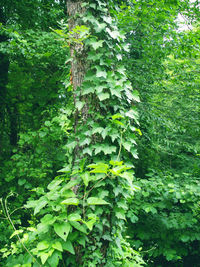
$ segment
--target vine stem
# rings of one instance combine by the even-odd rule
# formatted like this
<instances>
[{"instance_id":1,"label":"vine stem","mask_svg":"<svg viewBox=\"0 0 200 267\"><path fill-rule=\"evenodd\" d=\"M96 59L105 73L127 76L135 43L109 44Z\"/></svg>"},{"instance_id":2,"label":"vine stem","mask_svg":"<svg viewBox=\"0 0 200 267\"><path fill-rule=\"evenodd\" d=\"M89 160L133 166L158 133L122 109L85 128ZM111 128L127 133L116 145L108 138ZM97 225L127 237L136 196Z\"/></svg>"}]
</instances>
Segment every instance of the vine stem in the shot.
<instances>
[{"instance_id":1,"label":"vine stem","mask_svg":"<svg viewBox=\"0 0 200 267\"><path fill-rule=\"evenodd\" d=\"M14 225L9 213L7 206L7 200L9 196L7 196L5 200L5 205L3 205L3 201L1 198L1 201L2 207L4 211L6 216L14 230L14 231L18 231L17 230L15 227L15 225ZM24 244L21 239L19 235L16 232L16 235L19 241L23 247L27 252L35 261L40 267L41 267L40 263L37 260L31 253Z\"/></svg>"},{"instance_id":2,"label":"vine stem","mask_svg":"<svg viewBox=\"0 0 200 267\"><path fill-rule=\"evenodd\" d=\"M122 140L123 132L121 131L120 144L119 153L118 151L117 161L118 161L121 153L122 145Z\"/></svg>"},{"instance_id":3,"label":"vine stem","mask_svg":"<svg viewBox=\"0 0 200 267\"><path fill-rule=\"evenodd\" d=\"M93 186L92 187L89 191L85 193L83 197L81 199L83 198L84 200L85 198L95 187L96 186L102 181L108 177L108 175L107 175L101 179Z\"/></svg>"}]
</instances>

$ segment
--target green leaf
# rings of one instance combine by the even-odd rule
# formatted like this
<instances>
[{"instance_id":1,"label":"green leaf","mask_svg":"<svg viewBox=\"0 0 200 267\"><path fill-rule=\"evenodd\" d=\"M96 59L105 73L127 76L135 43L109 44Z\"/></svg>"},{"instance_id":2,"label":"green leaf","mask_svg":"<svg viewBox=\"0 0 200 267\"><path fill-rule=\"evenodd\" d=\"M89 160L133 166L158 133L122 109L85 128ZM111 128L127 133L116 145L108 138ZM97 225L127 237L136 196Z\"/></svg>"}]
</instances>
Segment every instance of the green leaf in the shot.
<instances>
[{"instance_id":1,"label":"green leaf","mask_svg":"<svg viewBox=\"0 0 200 267\"><path fill-rule=\"evenodd\" d=\"M70 230L71 228L69 223L68 222L65 222L61 223L55 223L54 225L54 229L57 235L61 237L64 241L66 241Z\"/></svg>"},{"instance_id":2,"label":"green leaf","mask_svg":"<svg viewBox=\"0 0 200 267\"><path fill-rule=\"evenodd\" d=\"M62 190L66 190L71 188L77 185L77 183L78 185L80 181L78 180L80 179L74 179L76 180L72 180L65 185Z\"/></svg>"},{"instance_id":3,"label":"green leaf","mask_svg":"<svg viewBox=\"0 0 200 267\"><path fill-rule=\"evenodd\" d=\"M48 202L46 198L44 197L40 198L37 202L37 205L34 210L34 215L36 215L40 210L46 206Z\"/></svg>"},{"instance_id":4,"label":"green leaf","mask_svg":"<svg viewBox=\"0 0 200 267\"><path fill-rule=\"evenodd\" d=\"M73 213L69 215L68 218L69 221L80 221L81 220L81 216L77 213Z\"/></svg>"},{"instance_id":5,"label":"green leaf","mask_svg":"<svg viewBox=\"0 0 200 267\"><path fill-rule=\"evenodd\" d=\"M40 250L44 250L48 248L49 247L49 243L45 240L40 242L39 242L37 246L37 250L39 251Z\"/></svg>"},{"instance_id":6,"label":"green leaf","mask_svg":"<svg viewBox=\"0 0 200 267\"><path fill-rule=\"evenodd\" d=\"M67 205L78 205L79 203L79 199L75 198L69 198L64 200L60 203L62 204Z\"/></svg>"},{"instance_id":7,"label":"green leaf","mask_svg":"<svg viewBox=\"0 0 200 267\"><path fill-rule=\"evenodd\" d=\"M91 232L96 221L96 218L94 218L88 221L83 221L84 224L85 222L85 224Z\"/></svg>"},{"instance_id":8,"label":"green leaf","mask_svg":"<svg viewBox=\"0 0 200 267\"><path fill-rule=\"evenodd\" d=\"M75 255L75 252L72 244L71 241L65 241L67 242L63 243L63 249L69 252L74 255Z\"/></svg>"},{"instance_id":9,"label":"green leaf","mask_svg":"<svg viewBox=\"0 0 200 267\"><path fill-rule=\"evenodd\" d=\"M106 79L107 75L107 72L102 70L103 69L98 66L96 66L97 71L96 74L97 79L98 78L102 77Z\"/></svg>"},{"instance_id":10,"label":"green leaf","mask_svg":"<svg viewBox=\"0 0 200 267\"><path fill-rule=\"evenodd\" d=\"M79 111L83 108L84 104L84 102L78 101L76 101L76 107Z\"/></svg>"},{"instance_id":11,"label":"green leaf","mask_svg":"<svg viewBox=\"0 0 200 267\"><path fill-rule=\"evenodd\" d=\"M62 258L60 252L59 251L55 251L52 255L52 256L48 258L48 261L49 265L53 267L54 265L55 267L58 266L59 260L60 259Z\"/></svg>"},{"instance_id":12,"label":"green leaf","mask_svg":"<svg viewBox=\"0 0 200 267\"><path fill-rule=\"evenodd\" d=\"M61 191L61 196L67 198L71 198L76 197L76 195L72 190L63 188L64 189L61 189L60 193Z\"/></svg>"},{"instance_id":13,"label":"green leaf","mask_svg":"<svg viewBox=\"0 0 200 267\"><path fill-rule=\"evenodd\" d=\"M90 173L105 173L105 175L108 171L108 167L110 167L106 164L102 163L97 163L99 164L91 164L86 167L91 168L93 168L92 172L91 170Z\"/></svg>"},{"instance_id":14,"label":"green leaf","mask_svg":"<svg viewBox=\"0 0 200 267\"><path fill-rule=\"evenodd\" d=\"M103 101L109 98L110 98L110 97L109 93L101 93L97 95L99 96L98 97L100 101Z\"/></svg>"},{"instance_id":15,"label":"green leaf","mask_svg":"<svg viewBox=\"0 0 200 267\"><path fill-rule=\"evenodd\" d=\"M52 214L46 214L41 220L42 224L47 225L51 225L52 224L56 221L56 217L51 215Z\"/></svg>"},{"instance_id":16,"label":"green leaf","mask_svg":"<svg viewBox=\"0 0 200 267\"><path fill-rule=\"evenodd\" d=\"M93 148L88 147L83 150L83 154L87 154L91 156L92 156L92 154Z\"/></svg>"},{"instance_id":17,"label":"green leaf","mask_svg":"<svg viewBox=\"0 0 200 267\"><path fill-rule=\"evenodd\" d=\"M57 250L62 252L63 251L62 244L58 241L54 243L53 242L52 247Z\"/></svg>"},{"instance_id":18,"label":"green leaf","mask_svg":"<svg viewBox=\"0 0 200 267\"><path fill-rule=\"evenodd\" d=\"M51 190L53 189L63 182L63 179L56 179L52 181L47 187L50 191Z\"/></svg>"},{"instance_id":19,"label":"green leaf","mask_svg":"<svg viewBox=\"0 0 200 267\"><path fill-rule=\"evenodd\" d=\"M116 208L114 209L115 215L118 219L121 219L126 220L125 211L125 210L120 208Z\"/></svg>"},{"instance_id":20,"label":"green leaf","mask_svg":"<svg viewBox=\"0 0 200 267\"><path fill-rule=\"evenodd\" d=\"M48 259L49 255L48 253L42 253L40 256L42 264L45 264L46 260Z\"/></svg>"},{"instance_id":21,"label":"green leaf","mask_svg":"<svg viewBox=\"0 0 200 267\"><path fill-rule=\"evenodd\" d=\"M58 172L66 173L70 173L71 171L71 167L69 165L57 171Z\"/></svg>"},{"instance_id":22,"label":"green leaf","mask_svg":"<svg viewBox=\"0 0 200 267\"><path fill-rule=\"evenodd\" d=\"M70 221L70 223L73 227L79 231L84 233L87 234L86 228L82 225L76 221Z\"/></svg>"},{"instance_id":23,"label":"green leaf","mask_svg":"<svg viewBox=\"0 0 200 267\"><path fill-rule=\"evenodd\" d=\"M119 31L111 31L108 27L106 30L113 39L117 39L120 35Z\"/></svg>"},{"instance_id":24,"label":"green leaf","mask_svg":"<svg viewBox=\"0 0 200 267\"><path fill-rule=\"evenodd\" d=\"M88 205L109 205L109 203L102 199L95 197L91 197L87 199L87 201Z\"/></svg>"},{"instance_id":25,"label":"green leaf","mask_svg":"<svg viewBox=\"0 0 200 267\"><path fill-rule=\"evenodd\" d=\"M123 142L122 144L125 149L130 152L132 145L132 143L128 142Z\"/></svg>"}]
</instances>

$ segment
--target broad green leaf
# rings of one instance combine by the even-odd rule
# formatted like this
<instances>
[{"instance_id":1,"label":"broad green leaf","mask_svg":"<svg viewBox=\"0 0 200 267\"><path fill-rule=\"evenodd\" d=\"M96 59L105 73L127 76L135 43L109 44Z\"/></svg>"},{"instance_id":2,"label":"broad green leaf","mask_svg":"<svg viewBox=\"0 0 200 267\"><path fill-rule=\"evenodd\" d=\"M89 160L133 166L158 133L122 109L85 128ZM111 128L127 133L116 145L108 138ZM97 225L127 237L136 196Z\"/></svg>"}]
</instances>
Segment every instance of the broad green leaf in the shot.
<instances>
[{"instance_id":1,"label":"broad green leaf","mask_svg":"<svg viewBox=\"0 0 200 267\"><path fill-rule=\"evenodd\" d=\"M112 120L120 119L120 118L124 119L124 115L123 117L120 113L118 113L112 116Z\"/></svg>"},{"instance_id":2,"label":"broad green leaf","mask_svg":"<svg viewBox=\"0 0 200 267\"><path fill-rule=\"evenodd\" d=\"M49 256L49 254L47 253L41 253L40 256L42 264L44 265Z\"/></svg>"},{"instance_id":3,"label":"broad green leaf","mask_svg":"<svg viewBox=\"0 0 200 267\"><path fill-rule=\"evenodd\" d=\"M62 258L61 253L59 251L55 251L52 255L52 256L48 258L48 261L49 265L53 267L54 265L55 267L58 266L59 260L60 259Z\"/></svg>"},{"instance_id":4,"label":"broad green leaf","mask_svg":"<svg viewBox=\"0 0 200 267\"><path fill-rule=\"evenodd\" d=\"M69 215L68 218L69 221L80 221L81 220L81 216L77 213L73 213Z\"/></svg>"},{"instance_id":5,"label":"broad green leaf","mask_svg":"<svg viewBox=\"0 0 200 267\"><path fill-rule=\"evenodd\" d=\"M63 243L63 249L69 252L74 255L75 255L75 252L72 244L71 241L65 241L67 242Z\"/></svg>"},{"instance_id":6,"label":"broad green leaf","mask_svg":"<svg viewBox=\"0 0 200 267\"><path fill-rule=\"evenodd\" d=\"M57 250L62 252L63 251L62 244L58 241L54 243L53 242L52 247Z\"/></svg>"},{"instance_id":7,"label":"broad green leaf","mask_svg":"<svg viewBox=\"0 0 200 267\"><path fill-rule=\"evenodd\" d=\"M99 133L99 134L105 129L102 127L96 127L92 130L92 134L94 134Z\"/></svg>"},{"instance_id":8,"label":"broad green leaf","mask_svg":"<svg viewBox=\"0 0 200 267\"><path fill-rule=\"evenodd\" d=\"M79 203L79 199L75 198L69 198L64 200L60 203L62 204L67 205L78 205Z\"/></svg>"},{"instance_id":9,"label":"broad green leaf","mask_svg":"<svg viewBox=\"0 0 200 267\"><path fill-rule=\"evenodd\" d=\"M108 167L109 167L108 165L103 163L98 163L100 164L92 164L87 166L88 168L92 168L94 169L89 172L91 173L105 173L105 175L108 171Z\"/></svg>"},{"instance_id":10,"label":"broad green leaf","mask_svg":"<svg viewBox=\"0 0 200 267\"><path fill-rule=\"evenodd\" d=\"M91 232L96 221L96 218L94 218L88 221L83 221L84 224L85 222L85 224Z\"/></svg>"},{"instance_id":11,"label":"broad green leaf","mask_svg":"<svg viewBox=\"0 0 200 267\"><path fill-rule=\"evenodd\" d=\"M62 198L63 197L68 198L72 198L77 196L76 195L72 190L68 189L66 190L64 187L61 191Z\"/></svg>"},{"instance_id":12,"label":"broad green leaf","mask_svg":"<svg viewBox=\"0 0 200 267\"><path fill-rule=\"evenodd\" d=\"M91 197L87 199L87 201L88 205L109 205L109 203L102 199L95 197Z\"/></svg>"},{"instance_id":13,"label":"broad green leaf","mask_svg":"<svg viewBox=\"0 0 200 267\"><path fill-rule=\"evenodd\" d=\"M121 219L126 220L125 211L124 209L120 208L116 208L114 209L115 215L118 219Z\"/></svg>"},{"instance_id":14,"label":"broad green leaf","mask_svg":"<svg viewBox=\"0 0 200 267\"><path fill-rule=\"evenodd\" d=\"M54 229L57 235L61 237L64 241L66 241L70 230L71 228L69 223L68 222L65 222L61 223L55 223L54 225Z\"/></svg>"},{"instance_id":15,"label":"broad green leaf","mask_svg":"<svg viewBox=\"0 0 200 267\"><path fill-rule=\"evenodd\" d=\"M76 221L70 221L70 223L73 227L79 231L84 233L87 234L86 228L82 225Z\"/></svg>"},{"instance_id":16,"label":"broad green leaf","mask_svg":"<svg viewBox=\"0 0 200 267\"><path fill-rule=\"evenodd\" d=\"M81 174L81 179L82 177L85 186L87 187L91 179L90 178L90 174L87 172L83 172L85 173Z\"/></svg>"},{"instance_id":17,"label":"broad green leaf","mask_svg":"<svg viewBox=\"0 0 200 267\"><path fill-rule=\"evenodd\" d=\"M70 173L71 169L71 167L69 165L57 171L58 172L66 173Z\"/></svg>"},{"instance_id":18,"label":"broad green leaf","mask_svg":"<svg viewBox=\"0 0 200 267\"><path fill-rule=\"evenodd\" d=\"M46 214L41 220L42 223L46 225L50 225L54 223L56 221L56 217L51 215L52 214Z\"/></svg>"},{"instance_id":19,"label":"broad green leaf","mask_svg":"<svg viewBox=\"0 0 200 267\"><path fill-rule=\"evenodd\" d=\"M44 197L40 198L37 202L37 205L34 210L34 215L36 215L40 210L46 206L48 202L46 198Z\"/></svg>"},{"instance_id":20,"label":"broad green leaf","mask_svg":"<svg viewBox=\"0 0 200 267\"><path fill-rule=\"evenodd\" d=\"M63 179L56 179L52 181L47 187L50 191L51 190L53 189L63 182Z\"/></svg>"},{"instance_id":21,"label":"broad green leaf","mask_svg":"<svg viewBox=\"0 0 200 267\"><path fill-rule=\"evenodd\" d=\"M79 183L79 179L74 179L76 180L72 180L67 183L63 188L63 190L66 190L71 188L75 186Z\"/></svg>"},{"instance_id":22,"label":"broad green leaf","mask_svg":"<svg viewBox=\"0 0 200 267\"><path fill-rule=\"evenodd\" d=\"M37 246L37 250L44 250L48 248L50 244L49 245L49 241L48 243L45 239L44 241L39 242Z\"/></svg>"}]
</instances>

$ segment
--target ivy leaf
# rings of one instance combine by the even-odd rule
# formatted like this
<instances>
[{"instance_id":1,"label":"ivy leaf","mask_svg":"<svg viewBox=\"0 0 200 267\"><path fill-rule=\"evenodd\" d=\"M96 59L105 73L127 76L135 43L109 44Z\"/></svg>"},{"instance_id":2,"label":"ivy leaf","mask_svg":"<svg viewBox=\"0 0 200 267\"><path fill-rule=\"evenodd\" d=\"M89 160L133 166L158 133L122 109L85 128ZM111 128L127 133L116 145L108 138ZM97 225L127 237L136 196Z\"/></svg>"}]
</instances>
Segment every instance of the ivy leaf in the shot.
<instances>
[{"instance_id":1,"label":"ivy leaf","mask_svg":"<svg viewBox=\"0 0 200 267\"><path fill-rule=\"evenodd\" d=\"M61 223L55 223L54 226L54 230L58 236L60 236L65 242L67 239L68 235L71 228L69 223L68 222L65 222Z\"/></svg>"},{"instance_id":2,"label":"ivy leaf","mask_svg":"<svg viewBox=\"0 0 200 267\"><path fill-rule=\"evenodd\" d=\"M111 31L108 27L106 30L113 39L117 39L120 35L120 32L115 30L116 31Z\"/></svg>"},{"instance_id":3,"label":"ivy leaf","mask_svg":"<svg viewBox=\"0 0 200 267\"><path fill-rule=\"evenodd\" d=\"M78 101L76 103L76 107L79 111L83 108L84 104L84 102Z\"/></svg>"},{"instance_id":4,"label":"ivy leaf","mask_svg":"<svg viewBox=\"0 0 200 267\"><path fill-rule=\"evenodd\" d=\"M101 132L105 129L102 127L96 127L92 130L92 134L93 134L100 133L98 134L103 133Z\"/></svg>"},{"instance_id":5,"label":"ivy leaf","mask_svg":"<svg viewBox=\"0 0 200 267\"><path fill-rule=\"evenodd\" d=\"M96 76L96 77L101 78L99 77L104 77L106 80L107 74L107 72L102 70L99 66L94 67L97 69Z\"/></svg>"},{"instance_id":6,"label":"ivy leaf","mask_svg":"<svg viewBox=\"0 0 200 267\"><path fill-rule=\"evenodd\" d=\"M83 150L83 154L87 154L91 156L92 156L92 154L93 148L88 147Z\"/></svg>"},{"instance_id":7,"label":"ivy leaf","mask_svg":"<svg viewBox=\"0 0 200 267\"><path fill-rule=\"evenodd\" d=\"M88 206L89 205L109 205L109 203L104 200L100 198L95 197L91 197L87 199Z\"/></svg>"},{"instance_id":8,"label":"ivy leaf","mask_svg":"<svg viewBox=\"0 0 200 267\"><path fill-rule=\"evenodd\" d=\"M103 101L109 98L110 98L110 97L109 93L101 93L97 95L99 96L98 97L100 101Z\"/></svg>"},{"instance_id":9,"label":"ivy leaf","mask_svg":"<svg viewBox=\"0 0 200 267\"><path fill-rule=\"evenodd\" d=\"M91 232L96 221L97 220L93 218L93 219L90 220L86 222L87 221L83 221Z\"/></svg>"},{"instance_id":10,"label":"ivy leaf","mask_svg":"<svg viewBox=\"0 0 200 267\"><path fill-rule=\"evenodd\" d=\"M95 38L91 38L89 42L86 42L91 45L95 51L99 48L103 46L103 44L104 40L102 40L96 41Z\"/></svg>"},{"instance_id":11,"label":"ivy leaf","mask_svg":"<svg viewBox=\"0 0 200 267\"><path fill-rule=\"evenodd\" d=\"M138 120L136 119L138 119L138 115L137 111L136 111L132 109L130 110L127 112L126 111L126 116L132 119Z\"/></svg>"},{"instance_id":12,"label":"ivy leaf","mask_svg":"<svg viewBox=\"0 0 200 267\"><path fill-rule=\"evenodd\" d=\"M102 147L102 151L103 151L105 155L115 153L116 151L116 147L114 146L105 145Z\"/></svg>"},{"instance_id":13,"label":"ivy leaf","mask_svg":"<svg viewBox=\"0 0 200 267\"><path fill-rule=\"evenodd\" d=\"M124 209L120 208L115 208L114 211L117 218L120 219L126 220L125 211Z\"/></svg>"},{"instance_id":14,"label":"ivy leaf","mask_svg":"<svg viewBox=\"0 0 200 267\"><path fill-rule=\"evenodd\" d=\"M132 146L131 142L123 142L123 144L122 144L125 149L129 152L130 152Z\"/></svg>"}]
</instances>

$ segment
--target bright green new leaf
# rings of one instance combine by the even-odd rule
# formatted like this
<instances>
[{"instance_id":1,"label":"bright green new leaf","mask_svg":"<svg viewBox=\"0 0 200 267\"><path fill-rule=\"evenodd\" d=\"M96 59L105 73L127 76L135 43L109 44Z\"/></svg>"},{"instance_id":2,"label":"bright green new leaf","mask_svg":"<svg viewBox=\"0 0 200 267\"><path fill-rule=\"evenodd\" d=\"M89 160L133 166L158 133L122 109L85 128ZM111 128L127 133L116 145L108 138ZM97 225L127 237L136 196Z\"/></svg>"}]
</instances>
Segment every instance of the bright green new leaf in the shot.
<instances>
[{"instance_id":1,"label":"bright green new leaf","mask_svg":"<svg viewBox=\"0 0 200 267\"><path fill-rule=\"evenodd\" d=\"M109 205L109 203L102 199L95 197L91 197L87 199L87 201L88 205Z\"/></svg>"},{"instance_id":2,"label":"bright green new leaf","mask_svg":"<svg viewBox=\"0 0 200 267\"><path fill-rule=\"evenodd\" d=\"M37 250L44 250L48 248L50 244L49 245L49 241L48 243L45 239L44 241L39 242L37 246Z\"/></svg>"},{"instance_id":3,"label":"bright green new leaf","mask_svg":"<svg viewBox=\"0 0 200 267\"><path fill-rule=\"evenodd\" d=\"M57 250L62 252L63 251L62 244L58 241L54 243L53 242L52 247Z\"/></svg>"},{"instance_id":4,"label":"bright green new leaf","mask_svg":"<svg viewBox=\"0 0 200 267\"><path fill-rule=\"evenodd\" d=\"M44 265L49 256L49 254L47 253L41 253L40 256L42 264Z\"/></svg>"},{"instance_id":5,"label":"bright green new leaf","mask_svg":"<svg viewBox=\"0 0 200 267\"><path fill-rule=\"evenodd\" d=\"M69 221L80 221L81 220L81 216L77 213L73 213L69 215L68 218Z\"/></svg>"},{"instance_id":6,"label":"bright green new leaf","mask_svg":"<svg viewBox=\"0 0 200 267\"><path fill-rule=\"evenodd\" d=\"M79 203L79 199L75 198L69 198L64 200L60 203L62 204L67 205L76 205L76 207Z\"/></svg>"}]
</instances>

